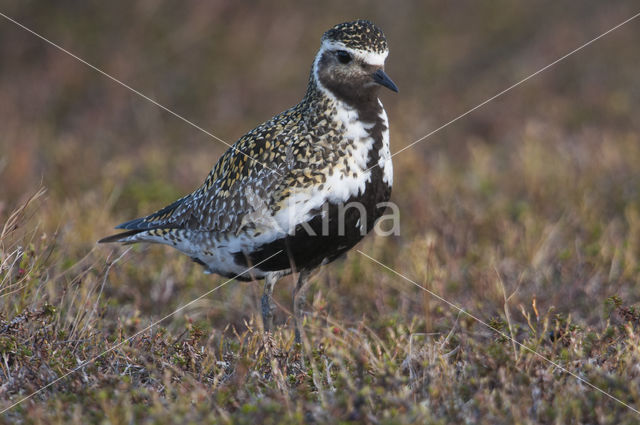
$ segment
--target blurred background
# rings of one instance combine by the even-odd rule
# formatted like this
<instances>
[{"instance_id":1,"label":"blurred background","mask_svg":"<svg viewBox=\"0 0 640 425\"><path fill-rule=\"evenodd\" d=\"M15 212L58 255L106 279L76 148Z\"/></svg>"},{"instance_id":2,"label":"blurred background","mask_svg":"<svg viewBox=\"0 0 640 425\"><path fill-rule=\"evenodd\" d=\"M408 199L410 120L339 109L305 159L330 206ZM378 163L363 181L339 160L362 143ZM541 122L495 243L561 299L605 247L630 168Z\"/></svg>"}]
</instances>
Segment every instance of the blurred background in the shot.
<instances>
[{"instance_id":1,"label":"blurred background","mask_svg":"<svg viewBox=\"0 0 640 425\"><path fill-rule=\"evenodd\" d=\"M400 208L400 236L365 238L358 248L604 389L633 406L640 405L639 345L640 253L640 22L638 18L395 157L393 200ZM295 350L289 317L292 283L287 277L276 286L276 324L274 356L266 355L259 323L260 284L233 281L167 319L0 418L5 423L143 423L254 422L263 415L264 423L356 421L366 417L402 423L495 423L638 423L634 412L596 392L476 322L353 251L313 277L305 326L310 346ZM0 395L4 407L69 371L224 282L168 247L95 245L119 223L155 211L199 186L226 146L0 16L0 355ZM385 30L391 50L385 67L401 92L380 91L391 126L391 151L395 152L639 12L637 1L497 0L372 2L216 1L0 1L0 11L229 143L302 98L322 33L339 22L368 18ZM21 210L21 205L43 187L47 191ZM309 374L300 365L318 361Z\"/></svg>"},{"instance_id":2,"label":"blurred background","mask_svg":"<svg viewBox=\"0 0 640 425\"><path fill-rule=\"evenodd\" d=\"M615 292L636 299L640 296L638 242L640 235L640 170L639 109L640 21L634 21L394 158L396 183L392 199L401 207L401 237L365 240L362 248L462 304L490 315L502 309L503 294L496 284L496 270L509 294L519 288L515 300L529 306L533 297L549 309L552 305L592 323L603 318L590 307L594 296L600 300ZM391 48L386 68L401 93L380 92L390 119L392 153L638 12L636 1L408 1L399 3L353 1L295 2L169 1L51 2L0 0L0 11L230 143L250 129L299 101L304 93L311 64L323 32L335 24L358 18L370 19L385 31ZM94 247L94 242L122 221L154 211L197 187L227 147L6 20L0 17L0 219L2 223L20 202L44 185L48 194L33 219L45 234L55 235L61 258L81 258L91 250L102 259L117 247ZM135 247L126 272L114 271L108 293L144 312L166 310L162 302L186 300L212 285L187 259L162 247ZM330 268L318 279L336 314L347 320L371 310L377 314L421 312L423 303L414 301L413 289L372 267L354 253L346 262ZM207 304L206 314L241 324L260 290L243 302L249 284L241 284ZM174 285L166 289L168 279L194 289L174 300Z\"/></svg>"}]
</instances>

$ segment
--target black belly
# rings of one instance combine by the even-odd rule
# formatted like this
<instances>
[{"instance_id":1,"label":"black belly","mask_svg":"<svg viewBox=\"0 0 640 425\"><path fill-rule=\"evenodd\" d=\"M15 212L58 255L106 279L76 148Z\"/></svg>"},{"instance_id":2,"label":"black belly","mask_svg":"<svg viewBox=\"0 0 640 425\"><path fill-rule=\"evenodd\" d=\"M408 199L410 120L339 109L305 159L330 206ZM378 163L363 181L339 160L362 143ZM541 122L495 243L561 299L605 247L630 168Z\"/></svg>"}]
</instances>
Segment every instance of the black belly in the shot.
<instances>
[{"instance_id":1,"label":"black belly","mask_svg":"<svg viewBox=\"0 0 640 425\"><path fill-rule=\"evenodd\" d=\"M322 210L304 226L297 225L294 234L268 243L249 253L238 252L234 255L234 259L237 264L247 267L260 263L259 269L263 271L279 271L293 268L297 270L314 268L324 263L330 262L339 257L358 243L369 232L373 229L376 220L383 215L386 207L378 205L389 200L391 188L379 179L376 184L368 183L365 188L364 194L355 196L344 202L342 206L328 202L323 209L328 212L328 220L321 215ZM362 205L366 217L362 217L361 209L353 207L345 208L350 202L356 202ZM344 217L342 226L339 219L340 215ZM366 226L360 226L366 221Z\"/></svg>"}]
</instances>

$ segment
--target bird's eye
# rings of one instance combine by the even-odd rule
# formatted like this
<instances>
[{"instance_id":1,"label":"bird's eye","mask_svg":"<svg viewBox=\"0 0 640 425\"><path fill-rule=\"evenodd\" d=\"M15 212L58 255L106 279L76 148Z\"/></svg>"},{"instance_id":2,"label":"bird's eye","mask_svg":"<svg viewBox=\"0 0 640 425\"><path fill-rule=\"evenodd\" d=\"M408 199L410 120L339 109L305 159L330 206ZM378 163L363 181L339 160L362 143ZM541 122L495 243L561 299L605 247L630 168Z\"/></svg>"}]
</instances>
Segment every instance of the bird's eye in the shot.
<instances>
[{"instance_id":1,"label":"bird's eye","mask_svg":"<svg viewBox=\"0 0 640 425\"><path fill-rule=\"evenodd\" d=\"M336 55L340 63L345 64L349 63L352 59L351 55L346 51L342 50L338 50L337 52L336 50Z\"/></svg>"}]
</instances>

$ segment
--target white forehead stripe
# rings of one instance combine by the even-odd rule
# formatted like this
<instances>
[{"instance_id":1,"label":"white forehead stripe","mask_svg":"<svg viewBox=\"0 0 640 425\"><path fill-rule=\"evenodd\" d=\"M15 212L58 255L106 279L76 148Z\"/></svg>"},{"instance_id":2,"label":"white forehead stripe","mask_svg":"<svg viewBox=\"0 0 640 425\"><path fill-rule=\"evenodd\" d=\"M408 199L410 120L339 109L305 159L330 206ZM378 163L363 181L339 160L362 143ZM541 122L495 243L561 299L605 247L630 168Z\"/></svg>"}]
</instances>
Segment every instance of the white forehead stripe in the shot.
<instances>
[{"instance_id":1,"label":"white forehead stripe","mask_svg":"<svg viewBox=\"0 0 640 425\"><path fill-rule=\"evenodd\" d=\"M383 66L386 58L388 55L388 51L381 53L373 52L350 48L339 42L325 40L322 44L321 51L323 52L327 50L345 50L351 53L356 57L360 59L365 63L370 65L379 66Z\"/></svg>"}]
</instances>

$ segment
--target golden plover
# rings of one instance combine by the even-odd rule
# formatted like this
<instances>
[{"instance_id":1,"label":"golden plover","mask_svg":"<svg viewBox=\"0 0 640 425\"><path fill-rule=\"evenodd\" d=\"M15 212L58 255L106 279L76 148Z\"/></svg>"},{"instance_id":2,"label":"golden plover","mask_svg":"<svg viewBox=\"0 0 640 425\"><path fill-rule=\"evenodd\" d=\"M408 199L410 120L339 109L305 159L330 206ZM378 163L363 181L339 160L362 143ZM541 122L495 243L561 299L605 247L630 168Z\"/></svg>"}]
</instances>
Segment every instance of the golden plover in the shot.
<instances>
[{"instance_id":1,"label":"golden plover","mask_svg":"<svg viewBox=\"0 0 640 425\"><path fill-rule=\"evenodd\" d=\"M313 64L306 93L301 102L248 132L223 154L200 188L151 215L124 223L116 227L126 232L104 238L100 242L159 243L171 246L188 255L208 272L244 280L265 279L262 310L264 328L268 331L272 325L273 309L271 297L274 285L279 278L294 272L300 273L293 295L293 305L296 342L300 341L300 299L312 270L337 258L355 245L373 228L375 221L383 215L392 187L392 171L387 114L378 98L378 88L383 86L397 92L397 87L384 71L384 63L388 53L387 41L382 31L370 21L358 20L337 25L325 32Z\"/></svg>"}]
</instances>

